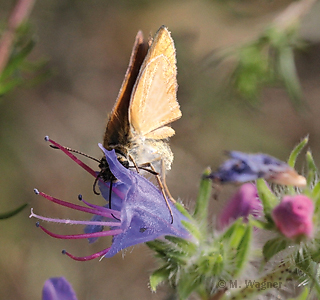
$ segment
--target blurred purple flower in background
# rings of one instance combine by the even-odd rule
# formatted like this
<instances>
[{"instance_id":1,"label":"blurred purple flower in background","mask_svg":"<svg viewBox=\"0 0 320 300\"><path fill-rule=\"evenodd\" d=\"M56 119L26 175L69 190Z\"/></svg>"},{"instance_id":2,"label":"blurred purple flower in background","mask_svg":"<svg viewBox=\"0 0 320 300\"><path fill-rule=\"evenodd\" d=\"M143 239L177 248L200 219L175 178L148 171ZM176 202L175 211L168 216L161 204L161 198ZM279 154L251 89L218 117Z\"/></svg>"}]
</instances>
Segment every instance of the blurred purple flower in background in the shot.
<instances>
[{"instance_id":1,"label":"blurred purple flower in background","mask_svg":"<svg viewBox=\"0 0 320 300\"><path fill-rule=\"evenodd\" d=\"M77 298L75 293L72 287L68 281L63 277L52 277L54 278L49 278L45 283L43 287L42 294L42 300L77 300Z\"/></svg>"},{"instance_id":2,"label":"blurred purple flower in background","mask_svg":"<svg viewBox=\"0 0 320 300\"><path fill-rule=\"evenodd\" d=\"M62 251L73 259L83 261L89 260L99 257L111 257L121 250L130 246L150 241L167 235L176 236L182 238L190 238L190 235L181 223L181 220L188 220L176 209L175 205L171 205L172 217L165 200L160 190L145 178L137 173L126 168L118 161L115 151L108 151L99 145L104 152L111 171L118 181L112 184L112 209L101 206L91 204L85 201L80 196L79 198L87 207L77 205L57 199L35 189L36 193L57 204L81 211L87 212L95 215L91 221L66 220L48 218L37 215L31 210L31 216L46 221L58 223L87 225L84 234L68 235L62 235L54 234L37 223L40 228L52 237L63 239L82 239L87 238L91 242L99 237L106 236L113 236L112 246L97 253L84 257L76 257L66 251ZM96 173L72 154L68 150L57 143L47 138L54 146L60 149L89 172L96 177ZM99 180L99 187L104 198L109 202L109 184ZM110 227L109 231L103 231L104 226Z\"/></svg>"},{"instance_id":3,"label":"blurred purple flower in background","mask_svg":"<svg viewBox=\"0 0 320 300\"><path fill-rule=\"evenodd\" d=\"M249 215L256 217L261 216L263 209L262 204L258 196L257 188L254 184L250 183L246 183L241 186L238 190L227 203L222 211L219 215L218 220L218 225L217 223L219 229L223 229L239 217L243 217L246 222Z\"/></svg>"},{"instance_id":4,"label":"blurred purple flower in background","mask_svg":"<svg viewBox=\"0 0 320 300\"><path fill-rule=\"evenodd\" d=\"M218 182L225 183L231 182L242 183L255 180L259 178L263 178L274 183L285 185L304 186L306 185L306 179L300 175L292 168L288 164L268 155L260 153L256 154L249 154L236 151L231 151L227 153L229 154L230 158L223 163L216 172L212 172L208 177Z\"/></svg>"},{"instance_id":5,"label":"blurred purple flower in background","mask_svg":"<svg viewBox=\"0 0 320 300\"><path fill-rule=\"evenodd\" d=\"M274 208L272 213L272 217L276 225L280 232L288 238L293 239L302 235L306 236L311 238L313 234L313 222L312 222L314 210L314 205L311 199L304 195L297 195L293 196L284 196L280 204Z\"/></svg>"}]
</instances>

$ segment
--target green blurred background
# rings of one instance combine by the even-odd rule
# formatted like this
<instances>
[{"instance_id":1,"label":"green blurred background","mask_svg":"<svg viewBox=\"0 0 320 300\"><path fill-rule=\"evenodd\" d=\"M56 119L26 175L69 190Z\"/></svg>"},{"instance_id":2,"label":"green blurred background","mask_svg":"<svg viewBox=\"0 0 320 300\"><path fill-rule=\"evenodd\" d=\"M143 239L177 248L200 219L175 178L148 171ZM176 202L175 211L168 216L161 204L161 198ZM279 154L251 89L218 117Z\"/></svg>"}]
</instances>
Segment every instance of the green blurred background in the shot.
<instances>
[{"instance_id":1,"label":"green blurred background","mask_svg":"<svg viewBox=\"0 0 320 300\"><path fill-rule=\"evenodd\" d=\"M147 37L154 34L161 25L166 25L172 34L177 50L179 91L177 96L184 116L173 124L176 134L170 141L176 158L167 179L172 195L182 200L187 207L192 207L202 170L210 164L214 169L224 160L223 150L237 150L251 152L265 152L286 161L291 149L305 134L310 134L310 145L316 161L320 161L320 101L320 42L320 6L318 2L303 21L300 34L311 43L305 52L296 54L296 62L304 94L303 100L307 108L303 112L294 109L285 90L281 88L265 88L261 95L260 106L252 107L242 100L226 96L229 91L216 89L230 68L230 62L214 67L208 64L216 50L255 39L268 24L292 2L283 0L235 1L191 0L187 1L107 0L77 1L71 0L41 0L36 3L30 18L38 42L29 59L47 58L53 77L30 89L21 87L0 98L0 145L1 191L0 212L8 211L28 201L29 207L13 218L0 221L0 299L40 299L42 286L47 277L65 276L72 284L80 300L121 299L168 299L167 288L161 286L155 295L148 288L148 276L155 265L155 260L146 245L138 245L112 258L87 262L76 262L60 254L63 248L78 256L89 255L108 246L111 242L106 237L91 245L85 241L62 241L51 238L35 227L35 220L28 218L31 206L40 215L74 219L88 216L57 206L33 194L35 188L62 199L77 203L77 194L82 193L85 199L102 204L104 199L92 194L92 177L61 153L50 148L43 138L47 135L64 145L100 158L101 154L97 144L102 141L107 116L112 108L124 76L136 33L141 29ZM47 228L59 233L80 233L83 228L48 224ZM2 0L0 4L0 19L5 21L16 1ZM219 201L212 200L212 215L219 210L223 201L231 193L231 189L224 189ZM91 166L97 170L96 162L86 161Z\"/></svg>"}]
</instances>

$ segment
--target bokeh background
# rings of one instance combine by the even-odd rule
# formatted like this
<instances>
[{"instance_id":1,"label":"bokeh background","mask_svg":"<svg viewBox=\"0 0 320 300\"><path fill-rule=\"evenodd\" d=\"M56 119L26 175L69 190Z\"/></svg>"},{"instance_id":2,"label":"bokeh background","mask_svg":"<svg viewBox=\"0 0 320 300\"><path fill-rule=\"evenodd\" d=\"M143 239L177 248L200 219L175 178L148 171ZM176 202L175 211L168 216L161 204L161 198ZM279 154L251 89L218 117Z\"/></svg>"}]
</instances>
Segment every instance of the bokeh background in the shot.
<instances>
[{"instance_id":1,"label":"bokeh background","mask_svg":"<svg viewBox=\"0 0 320 300\"><path fill-rule=\"evenodd\" d=\"M307 108L302 111L294 109L285 90L281 88L264 88L260 98L260 105L252 107L242 100L224 96L216 83L220 82L228 71L229 63L216 68L208 63L217 49L241 44L256 38L268 24L292 2L288 0L260 0L224 1L202 0L171 1L123 0L114 1L106 0L78 1L70 0L41 0L36 3L29 19L38 42L29 60L46 59L53 76L32 88L21 87L0 98L0 211L7 211L27 202L29 207L11 219L0 221L0 299L40 299L42 286L47 277L65 276L72 284L80 300L121 299L168 299L168 287L160 287L156 295L148 289L148 276L157 263L146 245L138 245L112 258L87 262L76 262L60 254L63 248L78 256L90 255L111 244L107 237L90 246L86 241L62 241L51 238L35 227L35 220L28 218L31 206L38 213L46 216L75 219L89 217L61 207L34 195L33 188L75 203L80 192L88 200L102 204L104 199L92 194L93 178L60 152L50 148L43 138L48 135L60 143L99 158L101 153L97 145L102 139L108 114L112 108L124 76L136 33L141 29L147 37L153 35L162 24L166 25L171 32L177 49L179 91L177 96L184 116L173 124L176 134L170 141L176 159L167 180L172 195L182 200L188 208L193 206L202 170L209 165L215 169L224 159L223 150L234 150L268 153L283 160L287 159L291 149L305 135L310 134L310 144L316 162L320 164L320 80L320 6L318 2L303 20L299 35L311 43L304 52L296 53L296 63L303 90L303 100ZM212 219L233 189L224 188L218 201L211 199ZM0 4L0 16L3 23L17 1L2 0ZM60 233L81 233L81 228L48 224L47 228ZM87 160L89 165L97 170L97 163ZM305 167L301 160L298 169Z\"/></svg>"}]
</instances>

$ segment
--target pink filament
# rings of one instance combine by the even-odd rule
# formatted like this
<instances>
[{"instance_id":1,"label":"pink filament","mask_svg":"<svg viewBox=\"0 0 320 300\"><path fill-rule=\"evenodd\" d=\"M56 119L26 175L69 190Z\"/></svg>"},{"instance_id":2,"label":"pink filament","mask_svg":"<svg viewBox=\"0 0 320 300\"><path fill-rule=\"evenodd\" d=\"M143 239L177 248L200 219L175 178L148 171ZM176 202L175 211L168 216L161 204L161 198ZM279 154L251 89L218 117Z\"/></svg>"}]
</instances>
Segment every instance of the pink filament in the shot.
<instances>
[{"instance_id":1,"label":"pink filament","mask_svg":"<svg viewBox=\"0 0 320 300\"><path fill-rule=\"evenodd\" d=\"M81 257L79 257L73 256L73 255L64 250L63 253L64 254L65 254L71 258L78 261L88 261L96 258L101 257L108 253L108 252L110 249L110 247L89 256Z\"/></svg>"},{"instance_id":2,"label":"pink filament","mask_svg":"<svg viewBox=\"0 0 320 300\"><path fill-rule=\"evenodd\" d=\"M33 212L33 208L32 207L31 212L29 218L33 217L38 219L41 220L54 223L66 224L75 225L84 225L99 226L118 227L121 225L121 222L117 221L113 222L95 221L85 221L75 220L65 219L49 218L38 215Z\"/></svg>"},{"instance_id":3,"label":"pink filament","mask_svg":"<svg viewBox=\"0 0 320 300\"><path fill-rule=\"evenodd\" d=\"M97 173L87 165L85 164L69 151L64 147L58 143L52 140L47 136L46 136L45 140L48 141L55 146L65 153L68 156L80 166L96 178L97 178ZM123 193L118 190L119 189L113 187L112 191L122 199L124 198L124 197ZM108 187L110 186L100 178L98 178L99 181Z\"/></svg>"},{"instance_id":4,"label":"pink filament","mask_svg":"<svg viewBox=\"0 0 320 300\"><path fill-rule=\"evenodd\" d=\"M119 219L120 217L120 212L118 211L106 208L103 209L103 211L96 209L89 208L74 204L55 198L42 192L39 192L39 194L50 201L51 201L62 206L68 207L73 209L89 213L99 215L110 218L114 218L115 217Z\"/></svg>"},{"instance_id":5,"label":"pink filament","mask_svg":"<svg viewBox=\"0 0 320 300\"><path fill-rule=\"evenodd\" d=\"M91 233L85 234L66 235L64 235L56 234L50 231L43 227L44 226L39 225L40 228L46 233L52 237L60 239L83 239L99 237L106 236L111 236L116 235L122 233L122 230L120 229L105 231Z\"/></svg>"},{"instance_id":6,"label":"pink filament","mask_svg":"<svg viewBox=\"0 0 320 300\"><path fill-rule=\"evenodd\" d=\"M85 164L74 155L65 148L56 142L52 140L48 137L46 137L46 140L50 142L52 144L57 147L62 151L74 161L88 172L95 177L97 177L97 176L96 172L87 165Z\"/></svg>"},{"instance_id":7,"label":"pink filament","mask_svg":"<svg viewBox=\"0 0 320 300\"><path fill-rule=\"evenodd\" d=\"M109 210L109 209L102 206L92 204L82 199L80 201L87 205L88 206L92 208L94 208L98 210L104 212L102 211L108 210Z\"/></svg>"}]
</instances>

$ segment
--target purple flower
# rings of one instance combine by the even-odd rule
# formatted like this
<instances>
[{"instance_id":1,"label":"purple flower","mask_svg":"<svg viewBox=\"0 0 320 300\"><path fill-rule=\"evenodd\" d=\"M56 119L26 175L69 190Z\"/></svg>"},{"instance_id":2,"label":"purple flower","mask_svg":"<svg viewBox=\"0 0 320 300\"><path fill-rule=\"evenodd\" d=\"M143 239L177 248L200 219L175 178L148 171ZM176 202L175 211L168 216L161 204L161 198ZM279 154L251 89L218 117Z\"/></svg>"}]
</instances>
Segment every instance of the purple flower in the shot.
<instances>
[{"instance_id":1,"label":"purple flower","mask_svg":"<svg viewBox=\"0 0 320 300\"><path fill-rule=\"evenodd\" d=\"M77 300L76 294L75 293L72 287L68 281L63 277L54 277L56 278L51 278L46 281L43 287L42 294L42 300Z\"/></svg>"},{"instance_id":2,"label":"purple flower","mask_svg":"<svg viewBox=\"0 0 320 300\"><path fill-rule=\"evenodd\" d=\"M90 213L95 215L91 221L86 221L66 220L46 218L35 214L32 209L30 217L35 217L42 220L59 223L87 225L84 234L68 235L62 235L54 234L38 224L40 228L52 237L63 239L79 239L88 238L90 242L94 241L96 238L104 236L113 236L112 246L87 257L76 257L65 251L63 252L73 259L83 261L93 259L97 257L111 257L124 248L156 239L168 235L184 238L190 238L190 235L180 222L187 219L178 211L174 205L171 205L172 215L161 192L150 182L139 174L124 167L118 160L114 151L108 151L99 145L104 152L111 171L118 181L112 184L112 208L90 204L79 197L87 207L74 204L60 200L35 190L36 193L55 203L74 209ZM94 176L97 176L95 172L62 146L48 138L47 140L60 149ZM99 179L99 187L104 198L109 201L109 184ZM108 226L111 230L102 230Z\"/></svg>"},{"instance_id":3,"label":"purple flower","mask_svg":"<svg viewBox=\"0 0 320 300\"><path fill-rule=\"evenodd\" d=\"M313 201L304 195L297 195L293 196L284 196L280 204L274 208L272 213L272 217L276 225L280 232L288 238L293 239L299 236L303 235L311 238L313 234L313 224L312 220L314 211L314 206Z\"/></svg>"},{"instance_id":4,"label":"purple flower","mask_svg":"<svg viewBox=\"0 0 320 300\"><path fill-rule=\"evenodd\" d=\"M218 220L218 228L222 229L229 225L233 221L242 216L246 222L249 215L253 215L255 217L259 217L261 214L263 209L262 204L258 196L257 189L255 185L250 183L246 183L241 186L238 190L227 203L226 205L220 214Z\"/></svg>"},{"instance_id":5,"label":"purple flower","mask_svg":"<svg viewBox=\"0 0 320 300\"><path fill-rule=\"evenodd\" d=\"M237 151L231 151L227 154L231 157L220 166L217 172L212 172L208 177L221 183L232 182L241 183L255 180L259 178L265 178L265 179L278 184L300 186L302 187L306 185L306 179L300 175L292 168L288 164L268 155L259 153L257 154L248 154Z\"/></svg>"}]
</instances>

